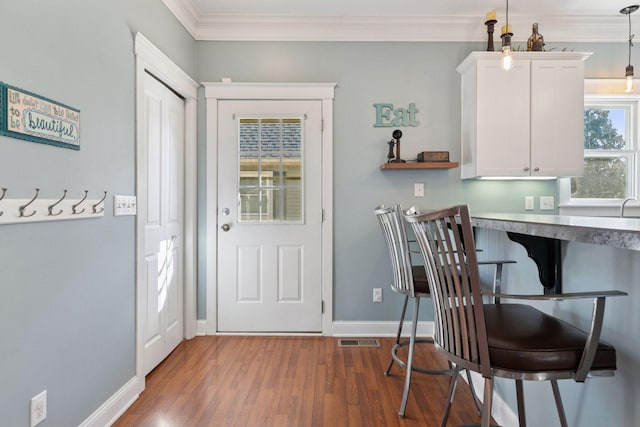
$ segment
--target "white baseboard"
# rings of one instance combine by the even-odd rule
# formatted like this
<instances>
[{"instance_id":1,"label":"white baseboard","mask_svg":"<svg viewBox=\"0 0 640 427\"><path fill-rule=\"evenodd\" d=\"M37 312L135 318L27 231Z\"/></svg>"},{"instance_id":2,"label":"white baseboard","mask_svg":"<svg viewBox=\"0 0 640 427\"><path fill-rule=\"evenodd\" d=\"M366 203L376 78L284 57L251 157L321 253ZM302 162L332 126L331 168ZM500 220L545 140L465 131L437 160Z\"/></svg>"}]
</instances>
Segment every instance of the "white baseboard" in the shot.
<instances>
[{"instance_id":1,"label":"white baseboard","mask_svg":"<svg viewBox=\"0 0 640 427\"><path fill-rule=\"evenodd\" d=\"M398 321L333 321L333 332L332 336L341 337L357 336L364 337L394 337L397 333ZM417 328L417 336L424 337L433 337L434 326L432 321L419 321ZM196 320L196 336L216 335L215 333L211 334L207 332L207 320ZM402 335L408 337L411 325L411 321L405 321L403 328Z\"/></svg>"},{"instance_id":2,"label":"white baseboard","mask_svg":"<svg viewBox=\"0 0 640 427\"><path fill-rule=\"evenodd\" d=\"M397 333L398 321L363 321L359 322L355 321L333 321L333 336L340 337L349 337L353 336L366 337L395 337ZM417 327L416 335L422 337L433 337L434 329L433 321L419 321ZM408 337L411 326L411 321L405 321L403 325L402 335Z\"/></svg>"},{"instance_id":3,"label":"white baseboard","mask_svg":"<svg viewBox=\"0 0 640 427\"><path fill-rule=\"evenodd\" d=\"M206 336L207 334L207 321L206 319L204 320L196 320L196 331L195 335L198 336Z\"/></svg>"},{"instance_id":4,"label":"white baseboard","mask_svg":"<svg viewBox=\"0 0 640 427\"><path fill-rule=\"evenodd\" d=\"M140 380L136 377L133 377L121 388L84 421L78 427L98 427L111 426L126 410L137 399L139 395L144 389L144 379Z\"/></svg>"}]
</instances>

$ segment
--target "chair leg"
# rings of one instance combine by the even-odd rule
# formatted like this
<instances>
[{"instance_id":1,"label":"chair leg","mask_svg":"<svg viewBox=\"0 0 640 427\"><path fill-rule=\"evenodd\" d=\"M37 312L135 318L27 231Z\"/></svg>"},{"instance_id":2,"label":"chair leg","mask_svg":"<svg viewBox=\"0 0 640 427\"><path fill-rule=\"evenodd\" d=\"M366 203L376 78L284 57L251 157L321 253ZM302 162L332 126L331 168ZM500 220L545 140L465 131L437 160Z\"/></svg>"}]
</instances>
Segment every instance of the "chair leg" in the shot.
<instances>
[{"instance_id":1,"label":"chair leg","mask_svg":"<svg viewBox=\"0 0 640 427\"><path fill-rule=\"evenodd\" d=\"M525 413L524 400L523 381L520 379L516 379L516 389L517 403L519 422L519 427L526 427L526 418Z\"/></svg>"},{"instance_id":2,"label":"chair leg","mask_svg":"<svg viewBox=\"0 0 640 427\"><path fill-rule=\"evenodd\" d=\"M412 322L410 338L408 358L407 361L406 374L402 400L399 415L404 418L410 385L413 361L413 357L415 345L420 298L416 297L414 303L414 310L412 318Z\"/></svg>"},{"instance_id":3,"label":"chair leg","mask_svg":"<svg viewBox=\"0 0 640 427\"><path fill-rule=\"evenodd\" d=\"M476 411L478 415L481 415L482 411L482 405L475 391L472 380L471 375L469 370L466 370L466 374L468 382L474 403L476 407Z\"/></svg>"},{"instance_id":4,"label":"chair leg","mask_svg":"<svg viewBox=\"0 0 640 427\"><path fill-rule=\"evenodd\" d=\"M558 413L560 421L562 427L568 427L568 425L564 410L558 385L557 380L550 380L553 392Z\"/></svg>"},{"instance_id":5,"label":"chair leg","mask_svg":"<svg viewBox=\"0 0 640 427\"><path fill-rule=\"evenodd\" d=\"M388 366L384 373L384 375L388 376L393 365L394 361L393 355L397 349L400 342L402 330L408 302L409 296L405 295L402 311L397 332L396 341L394 346L391 351L392 352L392 356Z\"/></svg>"},{"instance_id":6,"label":"chair leg","mask_svg":"<svg viewBox=\"0 0 640 427\"><path fill-rule=\"evenodd\" d=\"M441 427L446 427L450 410L454 396L455 391L457 383L459 376L460 369L457 365L454 369L450 383L450 387L448 396L446 404L441 422Z\"/></svg>"},{"instance_id":7,"label":"chair leg","mask_svg":"<svg viewBox=\"0 0 640 427\"><path fill-rule=\"evenodd\" d=\"M493 292L496 293L500 293L501 291L501 281L503 265L502 263L497 263L495 267L493 282ZM495 305L500 303L500 298L495 296L494 301Z\"/></svg>"},{"instance_id":8,"label":"chair leg","mask_svg":"<svg viewBox=\"0 0 640 427\"><path fill-rule=\"evenodd\" d=\"M491 425L492 393L493 395L493 383L492 378L485 378L484 383L484 390L483 409L482 414L481 427L490 427Z\"/></svg>"}]
</instances>

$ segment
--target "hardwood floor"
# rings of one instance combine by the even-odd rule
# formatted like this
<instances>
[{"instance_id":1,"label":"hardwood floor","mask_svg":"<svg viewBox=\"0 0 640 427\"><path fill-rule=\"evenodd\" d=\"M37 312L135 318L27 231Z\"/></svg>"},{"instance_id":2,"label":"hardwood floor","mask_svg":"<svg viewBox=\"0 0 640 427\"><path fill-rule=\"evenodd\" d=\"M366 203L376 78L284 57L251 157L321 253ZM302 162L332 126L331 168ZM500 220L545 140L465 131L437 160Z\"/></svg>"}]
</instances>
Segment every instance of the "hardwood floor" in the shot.
<instances>
[{"instance_id":1,"label":"hardwood floor","mask_svg":"<svg viewBox=\"0 0 640 427\"><path fill-rule=\"evenodd\" d=\"M381 347L339 347L337 337L270 337L208 336L182 342L172 354L147 376L146 389L113 426L151 426L155 427L218 426L256 427L341 426L438 426L449 385L449 376L414 373L405 418L398 417L404 379L404 369L395 364L390 376L382 375L390 359L391 338L380 339ZM479 422L468 386L460 379L448 426ZM432 369L446 368L446 363L430 344L416 345L415 364Z\"/></svg>"}]
</instances>

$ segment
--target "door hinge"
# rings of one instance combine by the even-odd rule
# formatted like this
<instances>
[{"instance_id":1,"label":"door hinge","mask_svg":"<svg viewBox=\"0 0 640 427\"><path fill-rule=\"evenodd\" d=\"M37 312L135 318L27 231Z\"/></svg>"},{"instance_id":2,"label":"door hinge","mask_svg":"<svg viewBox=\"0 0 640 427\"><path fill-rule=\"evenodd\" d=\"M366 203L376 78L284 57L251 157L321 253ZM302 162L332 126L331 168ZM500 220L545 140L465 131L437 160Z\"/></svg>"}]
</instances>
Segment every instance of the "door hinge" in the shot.
<instances>
[{"instance_id":1,"label":"door hinge","mask_svg":"<svg viewBox=\"0 0 640 427\"><path fill-rule=\"evenodd\" d=\"M321 209L321 222L324 222L325 220L325 209Z\"/></svg>"},{"instance_id":2,"label":"door hinge","mask_svg":"<svg viewBox=\"0 0 640 427\"><path fill-rule=\"evenodd\" d=\"M321 132L325 131L324 130L324 119L321 119L320 128Z\"/></svg>"},{"instance_id":3,"label":"door hinge","mask_svg":"<svg viewBox=\"0 0 640 427\"><path fill-rule=\"evenodd\" d=\"M321 300L321 314L324 314L324 302L325 301Z\"/></svg>"}]
</instances>

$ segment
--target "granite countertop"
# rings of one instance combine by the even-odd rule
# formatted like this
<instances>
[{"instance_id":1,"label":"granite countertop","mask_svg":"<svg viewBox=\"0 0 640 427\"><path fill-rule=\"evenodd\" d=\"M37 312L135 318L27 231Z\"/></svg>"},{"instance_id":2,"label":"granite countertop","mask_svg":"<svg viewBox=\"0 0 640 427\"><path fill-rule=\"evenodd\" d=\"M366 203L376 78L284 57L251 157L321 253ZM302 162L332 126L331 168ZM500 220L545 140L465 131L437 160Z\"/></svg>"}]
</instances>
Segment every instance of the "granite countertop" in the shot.
<instances>
[{"instance_id":1,"label":"granite countertop","mask_svg":"<svg viewBox=\"0 0 640 427\"><path fill-rule=\"evenodd\" d=\"M477 227L570 241L597 244L640 251L640 218L592 217L557 215L525 214L495 213L477 213L472 215L472 224Z\"/></svg>"}]
</instances>

